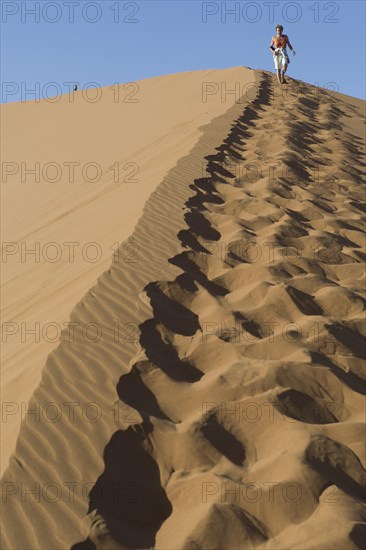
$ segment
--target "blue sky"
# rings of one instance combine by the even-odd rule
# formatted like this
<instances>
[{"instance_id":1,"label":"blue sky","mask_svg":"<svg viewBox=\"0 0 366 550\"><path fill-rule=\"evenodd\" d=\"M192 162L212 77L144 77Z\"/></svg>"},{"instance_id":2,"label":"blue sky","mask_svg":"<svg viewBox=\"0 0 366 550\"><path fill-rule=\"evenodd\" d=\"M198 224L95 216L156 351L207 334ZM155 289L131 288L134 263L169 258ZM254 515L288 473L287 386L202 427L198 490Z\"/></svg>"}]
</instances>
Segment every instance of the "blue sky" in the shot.
<instances>
[{"instance_id":1,"label":"blue sky","mask_svg":"<svg viewBox=\"0 0 366 550\"><path fill-rule=\"evenodd\" d=\"M365 4L364 0L328 1L300 0L296 2L280 1L233 1L167 0L163 1L81 0L1 0L1 74L2 88L1 103L35 98L32 94L25 95L25 90L38 89L41 97L69 92L68 82L80 82L80 89L93 81L97 87L133 81L159 75L208 68L223 68L240 65L274 71L272 57L268 49L276 23L282 23L297 53L295 57L290 56L289 75L309 83L331 88L346 94L365 99ZM54 81L58 87L47 86Z\"/></svg>"}]
</instances>

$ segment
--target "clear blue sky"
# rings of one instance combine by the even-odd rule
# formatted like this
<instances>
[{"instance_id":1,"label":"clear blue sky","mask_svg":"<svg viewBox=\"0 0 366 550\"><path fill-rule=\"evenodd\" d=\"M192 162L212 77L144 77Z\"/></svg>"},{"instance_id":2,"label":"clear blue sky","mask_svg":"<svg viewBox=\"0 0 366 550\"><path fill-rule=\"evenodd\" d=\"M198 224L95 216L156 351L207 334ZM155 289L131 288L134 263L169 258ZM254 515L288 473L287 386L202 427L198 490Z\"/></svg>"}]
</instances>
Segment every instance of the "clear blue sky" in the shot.
<instances>
[{"instance_id":1,"label":"clear blue sky","mask_svg":"<svg viewBox=\"0 0 366 550\"><path fill-rule=\"evenodd\" d=\"M1 73L2 89L1 102L35 98L31 95L22 97L21 92L39 85L41 95L55 96L56 88L47 88L48 83L57 82L59 93L68 93L66 82L79 82L81 88L93 81L99 86L129 82L159 75L208 68L223 68L240 65L274 71L272 57L268 49L276 23L282 23L297 53L295 57L290 56L289 75L312 84L317 83L321 86L334 83L331 87L343 93L365 99L365 4L364 0L328 1L300 0L296 2L279 1L223 1L202 2L198 0L148 0L131 2L119 0L50 0L28 1L1 0Z\"/></svg>"}]
</instances>

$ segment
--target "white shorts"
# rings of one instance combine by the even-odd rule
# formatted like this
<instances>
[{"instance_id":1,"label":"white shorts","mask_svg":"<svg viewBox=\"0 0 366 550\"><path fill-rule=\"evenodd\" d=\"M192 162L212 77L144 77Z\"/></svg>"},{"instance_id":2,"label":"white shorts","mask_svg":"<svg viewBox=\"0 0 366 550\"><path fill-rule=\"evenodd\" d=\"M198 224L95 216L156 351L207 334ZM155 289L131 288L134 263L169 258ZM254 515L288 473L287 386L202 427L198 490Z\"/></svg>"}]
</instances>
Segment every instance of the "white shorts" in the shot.
<instances>
[{"instance_id":1,"label":"white shorts","mask_svg":"<svg viewBox=\"0 0 366 550\"><path fill-rule=\"evenodd\" d=\"M290 62L286 50L285 52L282 48L278 48L274 51L278 53L273 55L274 59L275 67L277 69L284 70L285 65L288 65Z\"/></svg>"}]
</instances>

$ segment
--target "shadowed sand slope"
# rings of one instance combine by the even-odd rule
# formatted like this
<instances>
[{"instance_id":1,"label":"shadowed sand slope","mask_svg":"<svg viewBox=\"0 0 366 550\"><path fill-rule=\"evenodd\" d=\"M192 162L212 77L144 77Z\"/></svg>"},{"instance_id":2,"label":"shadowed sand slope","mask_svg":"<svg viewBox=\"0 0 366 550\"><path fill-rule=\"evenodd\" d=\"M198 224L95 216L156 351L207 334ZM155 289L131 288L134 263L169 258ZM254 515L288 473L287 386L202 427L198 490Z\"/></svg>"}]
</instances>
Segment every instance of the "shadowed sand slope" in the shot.
<instances>
[{"instance_id":1,"label":"shadowed sand slope","mask_svg":"<svg viewBox=\"0 0 366 550\"><path fill-rule=\"evenodd\" d=\"M236 104L202 128L202 136L191 151L177 162L145 204L144 212L130 238L136 254L132 263L117 257L70 314L72 326L64 330L60 344L48 357L41 381L29 404L37 411L24 422L3 481L3 549L45 548L82 550L163 549L362 549L366 512L364 506L366 480L364 442L365 347L364 224L364 102L291 80L281 92L271 73L255 70L256 94Z\"/></svg>"}]
</instances>

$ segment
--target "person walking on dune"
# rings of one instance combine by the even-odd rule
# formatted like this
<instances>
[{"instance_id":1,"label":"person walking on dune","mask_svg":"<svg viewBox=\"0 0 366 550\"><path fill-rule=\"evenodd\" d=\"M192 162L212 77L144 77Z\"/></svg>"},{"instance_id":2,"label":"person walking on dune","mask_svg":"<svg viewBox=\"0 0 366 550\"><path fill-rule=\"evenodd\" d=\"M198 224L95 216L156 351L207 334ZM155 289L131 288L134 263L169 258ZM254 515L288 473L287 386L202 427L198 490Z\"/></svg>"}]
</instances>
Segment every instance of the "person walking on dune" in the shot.
<instances>
[{"instance_id":1,"label":"person walking on dune","mask_svg":"<svg viewBox=\"0 0 366 550\"><path fill-rule=\"evenodd\" d=\"M296 53L291 44L287 35L282 34L283 30L283 26L279 24L276 27L276 35L271 39L270 49L273 53L275 65L277 72L277 77L280 84L286 84L287 82L284 77L288 66L290 62L287 52L286 46L288 45L294 56Z\"/></svg>"}]
</instances>

